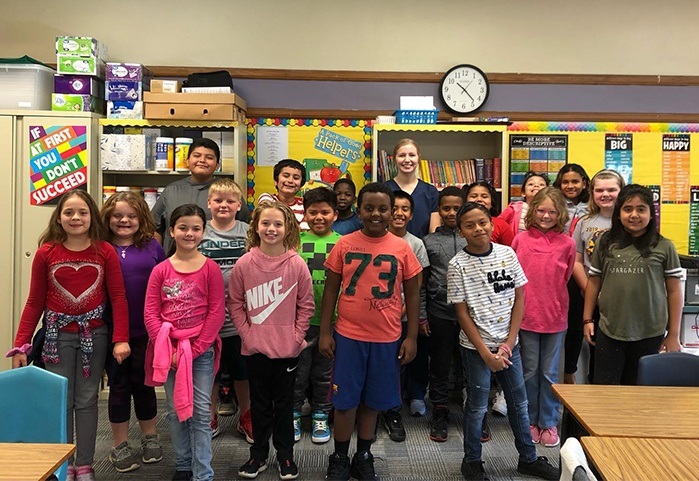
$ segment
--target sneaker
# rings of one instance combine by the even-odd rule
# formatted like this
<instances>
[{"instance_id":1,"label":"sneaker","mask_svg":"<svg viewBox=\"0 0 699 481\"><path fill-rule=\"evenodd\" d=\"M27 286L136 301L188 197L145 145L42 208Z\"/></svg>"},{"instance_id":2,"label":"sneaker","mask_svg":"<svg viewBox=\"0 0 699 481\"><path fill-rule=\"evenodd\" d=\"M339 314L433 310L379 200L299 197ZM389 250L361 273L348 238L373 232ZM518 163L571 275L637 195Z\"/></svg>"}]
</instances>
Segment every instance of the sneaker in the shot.
<instances>
[{"instance_id":1,"label":"sneaker","mask_svg":"<svg viewBox=\"0 0 699 481\"><path fill-rule=\"evenodd\" d=\"M541 435L541 431L539 427L535 425L530 425L530 432L533 444L539 444L540 442Z\"/></svg>"},{"instance_id":2,"label":"sneaker","mask_svg":"<svg viewBox=\"0 0 699 481\"><path fill-rule=\"evenodd\" d=\"M216 437L220 434L220 428L217 417L217 413L216 415L215 413L213 418L210 422L211 431L211 435L212 439Z\"/></svg>"},{"instance_id":3,"label":"sneaker","mask_svg":"<svg viewBox=\"0 0 699 481\"><path fill-rule=\"evenodd\" d=\"M129 445L128 441L124 441L117 446L112 448L108 458L117 472L124 473L136 470L140 467L138 460L138 453Z\"/></svg>"},{"instance_id":4,"label":"sneaker","mask_svg":"<svg viewBox=\"0 0 699 481\"><path fill-rule=\"evenodd\" d=\"M172 481L191 481L191 480L193 476L193 472L191 471L176 471L172 479Z\"/></svg>"},{"instance_id":5,"label":"sneaker","mask_svg":"<svg viewBox=\"0 0 699 481\"><path fill-rule=\"evenodd\" d=\"M432 419L430 429L430 434L429 436L432 441L439 442L447 442L447 436L448 428L447 428L449 412L447 407L443 405L436 405L433 410Z\"/></svg>"},{"instance_id":6,"label":"sneaker","mask_svg":"<svg viewBox=\"0 0 699 481\"><path fill-rule=\"evenodd\" d=\"M540 440L542 445L545 447L554 447L560 445L560 439L558 435L557 428L558 427L554 426L553 427L541 430Z\"/></svg>"},{"instance_id":7,"label":"sneaker","mask_svg":"<svg viewBox=\"0 0 699 481\"><path fill-rule=\"evenodd\" d=\"M482 425L482 430L480 440L481 443L484 443L490 441L491 437L491 432L488 421L487 422L487 417L484 417Z\"/></svg>"},{"instance_id":8,"label":"sneaker","mask_svg":"<svg viewBox=\"0 0 699 481\"><path fill-rule=\"evenodd\" d=\"M75 481L96 481L95 474L92 466L88 465L83 465L85 466L80 466L76 468L75 473Z\"/></svg>"},{"instance_id":9,"label":"sneaker","mask_svg":"<svg viewBox=\"0 0 699 481\"><path fill-rule=\"evenodd\" d=\"M350 471L351 477L361 481L367 480L372 481L377 479L374 467L374 458L370 451L356 452L351 463Z\"/></svg>"},{"instance_id":10,"label":"sneaker","mask_svg":"<svg viewBox=\"0 0 699 481\"><path fill-rule=\"evenodd\" d=\"M142 461L147 464L155 463L162 460L162 447L159 439L159 435L155 434L150 435L146 435L142 438L141 443L142 453L143 451Z\"/></svg>"},{"instance_id":11,"label":"sneaker","mask_svg":"<svg viewBox=\"0 0 699 481\"><path fill-rule=\"evenodd\" d=\"M350 460L348 456L340 453L335 453L329 456L329 461L325 479L333 481L348 481L350 478Z\"/></svg>"},{"instance_id":12,"label":"sneaker","mask_svg":"<svg viewBox=\"0 0 699 481\"><path fill-rule=\"evenodd\" d=\"M294 440L295 442L299 442L301 438L301 411L294 411L293 421L294 433Z\"/></svg>"},{"instance_id":13,"label":"sneaker","mask_svg":"<svg viewBox=\"0 0 699 481\"><path fill-rule=\"evenodd\" d=\"M66 481L75 481L75 475L76 475L75 471L76 471L74 466L73 465L69 465L67 469Z\"/></svg>"},{"instance_id":14,"label":"sneaker","mask_svg":"<svg viewBox=\"0 0 699 481\"><path fill-rule=\"evenodd\" d=\"M559 469L553 466L549 463L547 458L543 456L539 456L536 460L530 463L526 463L520 460L517 466L517 471L522 474L535 476L549 480L558 480L560 475Z\"/></svg>"},{"instance_id":15,"label":"sneaker","mask_svg":"<svg viewBox=\"0 0 699 481\"><path fill-rule=\"evenodd\" d=\"M253 444L254 442L252 426L251 417L251 411L249 410L240 416L237 425L237 431L244 436L248 443Z\"/></svg>"},{"instance_id":16,"label":"sneaker","mask_svg":"<svg viewBox=\"0 0 699 481\"><path fill-rule=\"evenodd\" d=\"M279 473L280 479L284 480L288 480L295 479L299 476L298 468L293 459L287 459L279 462Z\"/></svg>"},{"instance_id":17,"label":"sneaker","mask_svg":"<svg viewBox=\"0 0 699 481\"><path fill-rule=\"evenodd\" d=\"M465 458L464 458L461 465L461 472L465 479L469 480L488 481L490 479L486 473L483 467L483 461L477 461L467 462Z\"/></svg>"},{"instance_id":18,"label":"sneaker","mask_svg":"<svg viewBox=\"0 0 699 481\"><path fill-rule=\"evenodd\" d=\"M410 415L414 417L422 417L426 415L426 405L424 399L414 399L410 401Z\"/></svg>"},{"instance_id":19,"label":"sneaker","mask_svg":"<svg viewBox=\"0 0 699 481\"><path fill-rule=\"evenodd\" d=\"M329 441L331 436L330 429L328 423L328 414L321 411L316 411L312 413L312 442L320 444L321 443L325 443Z\"/></svg>"},{"instance_id":20,"label":"sneaker","mask_svg":"<svg viewBox=\"0 0 699 481\"><path fill-rule=\"evenodd\" d=\"M492 411L494 414L498 414L503 416L507 416L507 406L504 394L502 390L501 390L496 393L493 403L492 407Z\"/></svg>"},{"instance_id":21,"label":"sneaker","mask_svg":"<svg viewBox=\"0 0 699 481\"><path fill-rule=\"evenodd\" d=\"M248 461L239 468L238 475L244 478L251 479L256 478L259 473L265 471L267 468L266 460L257 460L251 457Z\"/></svg>"},{"instance_id":22,"label":"sneaker","mask_svg":"<svg viewBox=\"0 0 699 481\"><path fill-rule=\"evenodd\" d=\"M223 416L231 416L235 414L237 410L237 407L234 401L230 387L225 386L221 386L219 390L219 402L217 410L217 414Z\"/></svg>"},{"instance_id":23,"label":"sneaker","mask_svg":"<svg viewBox=\"0 0 699 481\"><path fill-rule=\"evenodd\" d=\"M396 442L401 442L405 441L406 436L406 432L402 422L402 417L400 412L386 411L384 414L384 424L389 434L390 439Z\"/></svg>"}]
</instances>

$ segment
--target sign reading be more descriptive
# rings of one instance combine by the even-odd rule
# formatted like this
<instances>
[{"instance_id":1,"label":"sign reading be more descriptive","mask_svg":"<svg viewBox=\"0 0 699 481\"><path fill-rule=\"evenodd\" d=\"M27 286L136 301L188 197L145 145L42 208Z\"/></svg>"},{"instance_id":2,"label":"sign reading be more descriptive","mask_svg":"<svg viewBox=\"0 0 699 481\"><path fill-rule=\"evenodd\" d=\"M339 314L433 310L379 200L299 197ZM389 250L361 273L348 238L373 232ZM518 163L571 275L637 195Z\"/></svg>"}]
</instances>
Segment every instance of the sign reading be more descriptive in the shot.
<instances>
[{"instance_id":1,"label":"sign reading be more descriptive","mask_svg":"<svg viewBox=\"0 0 699 481\"><path fill-rule=\"evenodd\" d=\"M87 183L87 126L66 126L29 126L30 146L30 205L40 205L50 201L69 191Z\"/></svg>"}]
</instances>

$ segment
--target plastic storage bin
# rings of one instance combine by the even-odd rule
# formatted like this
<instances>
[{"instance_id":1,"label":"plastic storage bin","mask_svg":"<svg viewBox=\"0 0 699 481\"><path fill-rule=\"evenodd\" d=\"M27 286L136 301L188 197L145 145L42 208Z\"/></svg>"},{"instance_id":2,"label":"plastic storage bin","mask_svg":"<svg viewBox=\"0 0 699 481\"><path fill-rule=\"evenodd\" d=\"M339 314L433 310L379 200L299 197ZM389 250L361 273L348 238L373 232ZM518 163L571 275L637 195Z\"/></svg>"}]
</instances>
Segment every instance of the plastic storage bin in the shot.
<instances>
[{"instance_id":1,"label":"plastic storage bin","mask_svg":"<svg viewBox=\"0 0 699 481\"><path fill-rule=\"evenodd\" d=\"M436 124L437 118L438 110L398 110L394 112L396 119L396 123L401 124Z\"/></svg>"},{"instance_id":2,"label":"plastic storage bin","mask_svg":"<svg viewBox=\"0 0 699 481\"><path fill-rule=\"evenodd\" d=\"M0 109L10 109L51 110L51 96L53 89L53 78L55 71L45 66L34 64L0 64Z\"/></svg>"}]
</instances>

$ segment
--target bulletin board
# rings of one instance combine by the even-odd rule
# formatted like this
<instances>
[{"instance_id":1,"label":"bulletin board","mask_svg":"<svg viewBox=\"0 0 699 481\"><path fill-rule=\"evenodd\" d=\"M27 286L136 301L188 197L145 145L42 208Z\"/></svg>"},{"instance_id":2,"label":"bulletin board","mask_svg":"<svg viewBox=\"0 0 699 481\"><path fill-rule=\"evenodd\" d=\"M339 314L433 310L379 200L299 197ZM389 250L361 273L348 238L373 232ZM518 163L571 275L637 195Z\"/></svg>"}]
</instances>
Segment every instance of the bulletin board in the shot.
<instances>
[{"instance_id":1,"label":"bulletin board","mask_svg":"<svg viewBox=\"0 0 699 481\"><path fill-rule=\"evenodd\" d=\"M285 158L291 158L303 163L307 171L306 182L299 195L309 189L324 186L330 188L340 178L351 178L358 190L371 180L371 121L364 120L279 118L247 118L247 202L251 208L262 193L276 193L273 178L273 167L276 162Z\"/></svg>"},{"instance_id":2,"label":"bulletin board","mask_svg":"<svg viewBox=\"0 0 699 481\"><path fill-rule=\"evenodd\" d=\"M610 168L619 171L627 181L650 187L656 198L656 212L660 214L660 233L672 240L680 254L699 255L699 124L637 123L608 123L514 122L508 129L508 140L510 160L510 198L519 195L518 180L526 170L544 171L554 178L560 162L576 163L584 167L590 177L603 168Z\"/></svg>"}]
</instances>

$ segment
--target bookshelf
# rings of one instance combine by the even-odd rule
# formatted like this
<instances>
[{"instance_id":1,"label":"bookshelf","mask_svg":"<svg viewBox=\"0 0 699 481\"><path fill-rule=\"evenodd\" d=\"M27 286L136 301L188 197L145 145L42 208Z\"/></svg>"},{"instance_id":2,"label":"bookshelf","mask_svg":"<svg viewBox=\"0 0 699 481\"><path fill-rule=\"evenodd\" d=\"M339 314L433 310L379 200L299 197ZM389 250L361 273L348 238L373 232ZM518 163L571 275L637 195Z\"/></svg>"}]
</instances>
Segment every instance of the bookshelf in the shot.
<instances>
[{"instance_id":1,"label":"bookshelf","mask_svg":"<svg viewBox=\"0 0 699 481\"><path fill-rule=\"evenodd\" d=\"M387 179L383 179L379 173L380 165L389 164L389 158L395 145L400 139L411 138L419 145L422 159L419 174L422 179L431 183L439 189L447 185L462 185L477 180L466 175L486 175L487 164L490 159L493 177L498 177L499 183L494 178L494 185L499 192L506 191L508 177L506 157L506 137L507 125L499 124L475 124L461 123L459 124L377 124L373 125L372 179L384 181L392 178L390 171ZM500 171L498 176L495 164L491 159L500 159ZM505 202L502 208L506 206L506 196L501 196Z\"/></svg>"}]
</instances>

